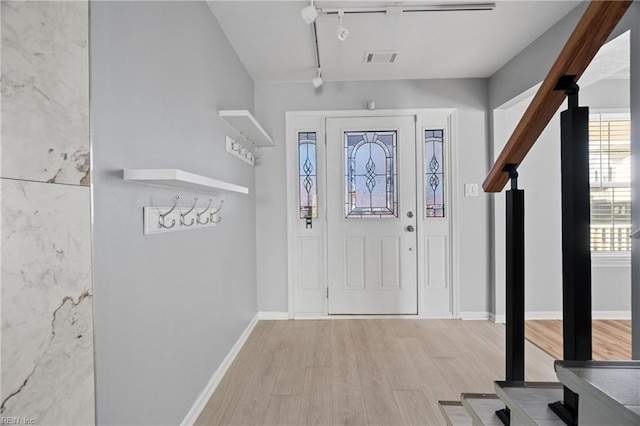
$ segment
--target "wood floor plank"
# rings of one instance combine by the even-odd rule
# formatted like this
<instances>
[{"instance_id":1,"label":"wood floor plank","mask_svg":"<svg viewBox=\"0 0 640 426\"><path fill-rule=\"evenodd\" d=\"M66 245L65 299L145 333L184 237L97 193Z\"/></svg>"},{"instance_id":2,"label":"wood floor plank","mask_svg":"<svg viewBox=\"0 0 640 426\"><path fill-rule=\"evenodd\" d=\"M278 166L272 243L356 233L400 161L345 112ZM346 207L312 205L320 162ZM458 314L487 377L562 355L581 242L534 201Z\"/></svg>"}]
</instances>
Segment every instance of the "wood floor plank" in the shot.
<instances>
[{"instance_id":1,"label":"wood floor plank","mask_svg":"<svg viewBox=\"0 0 640 426\"><path fill-rule=\"evenodd\" d=\"M450 381L434 363L424 350L417 337L399 339L399 343L405 356L409 362L413 372L420 381L423 392L432 399L454 400L459 398L459 393L454 392L449 385Z\"/></svg>"},{"instance_id":2,"label":"wood floor plank","mask_svg":"<svg viewBox=\"0 0 640 426\"><path fill-rule=\"evenodd\" d=\"M305 425L333 425L333 417L332 376L330 368L326 367L308 367L306 371L300 416L300 424Z\"/></svg>"},{"instance_id":3,"label":"wood floor plank","mask_svg":"<svg viewBox=\"0 0 640 426\"><path fill-rule=\"evenodd\" d=\"M399 344L398 339L393 336L393 331L390 327L396 326L396 334L403 334L410 337L411 333L398 333L397 321L384 321L375 325L382 332L376 336L384 349L374 354L378 363L384 368L389 384L392 390L413 390L418 391L422 389L422 384L412 369ZM407 331L411 330L411 324L408 323Z\"/></svg>"},{"instance_id":4,"label":"wood floor plank","mask_svg":"<svg viewBox=\"0 0 640 426\"><path fill-rule=\"evenodd\" d=\"M403 420L403 424L409 426L417 426L441 424L442 419L437 416L430 405L426 397L422 391L394 391L393 394L400 411Z\"/></svg>"},{"instance_id":5,"label":"wood floor plank","mask_svg":"<svg viewBox=\"0 0 640 426\"><path fill-rule=\"evenodd\" d=\"M300 424L299 421L299 417L302 398L303 397L295 395L272 395L270 399L266 414L264 420L263 425L268 426L292 426Z\"/></svg>"},{"instance_id":6,"label":"wood floor plank","mask_svg":"<svg viewBox=\"0 0 640 426\"><path fill-rule=\"evenodd\" d=\"M363 394L368 424L373 425L397 425L403 422L386 376L384 368L376 361L373 351L380 350L379 341L374 337L378 330L372 326L373 322L369 320L354 320L351 334L355 347L358 372Z\"/></svg>"},{"instance_id":7,"label":"wood floor plank","mask_svg":"<svg viewBox=\"0 0 640 426\"><path fill-rule=\"evenodd\" d=\"M283 365L287 368L282 368L279 372L274 389L273 395L302 395L304 384L308 353L309 353L310 332L314 326L314 321L290 321L289 328L289 334L287 340L287 349L284 354Z\"/></svg>"},{"instance_id":8,"label":"wood floor plank","mask_svg":"<svg viewBox=\"0 0 640 426\"><path fill-rule=\"evenodd\" d=\"M592 327L592 352L594 360L626 360L631 358L631 333L630 320L593 320ZM562 320L534 320L525 322L525 337L557 359L563 359L563 337Z\"/></svg>"},{"instance_id":9,"label":"wood floor plank","mask_svg":"<svg viewBox=\"0 0 640 426\"><path fill-rule=\"evenodd\" d=\"M255 361L255 366L249 382L244 388L228 424L237 425L254 425L262 423L267 411L270 400L280 368L286 350L283 346L286 335L286 325L284 321L278 321L274 324L272 332L260 355Z\"/></svg>"},{"instance_id":10,"label":"wood floor plank","mask_svg":"<svg viewBox=\"0 0 640 426\"><path fill-rule=\"evenodd\" d=\"M362 320L299 321L260 321L238 355L196 423L200 425L259 425L324 424L357 426L362 425L443 424L444 420L437 406L437 400L458 399L461 392L485 392L493 390L493 381L504 377L493 377L504 366L504 326L484 321L366 319ZM535 378L555 377L552 358L539 348L527 342L526 349L528 376L532 370Z\"/></svg>"},{"instance_id":11,"label":"wood floor plank","mask_svg":"<svg viewBox=\"0 0 640 426\"><path fill-rule=\"evenodd\" d=\"M255 365L253 361L257 354L261 354L262 349L266 344L275 328L275 323L267 321L259 321L243 347L230 367L195 423L197 425L201 425L222 424L228 422L235 408L243 390L250 381Z\"/></svg>"},{"instance_id":12,"label":"wood floor plank","mask_svg":"<svg viewBox=\"0 0 640 426\"><path fill-rule=\"evenodd\" d=\"M350 321L330 321L332 328L332 345L333 401L333 423L337 425L355 426L367 424L363 395L359 377L355 351L353 342L351 338Z\"/></svg>"},{"instance_id":13,"label":"wood floor plank","mask_svg":"<svg viewBox=\"0 0 640 426\"><path fill-rule=\"evenodd\" d=\"M312 334L310 338L310 343L307 361L307 367L331 367L332 353L331 325L332 321L314 321Z\"/></svg>"}]
</instances>

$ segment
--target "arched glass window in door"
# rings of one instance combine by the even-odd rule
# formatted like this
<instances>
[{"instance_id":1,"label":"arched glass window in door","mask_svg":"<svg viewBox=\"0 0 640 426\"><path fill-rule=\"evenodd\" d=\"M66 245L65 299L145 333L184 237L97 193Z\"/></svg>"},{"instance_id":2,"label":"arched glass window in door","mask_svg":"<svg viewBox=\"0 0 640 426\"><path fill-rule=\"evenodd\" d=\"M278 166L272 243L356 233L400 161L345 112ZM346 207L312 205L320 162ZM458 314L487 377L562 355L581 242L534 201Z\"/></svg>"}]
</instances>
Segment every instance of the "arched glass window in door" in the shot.
<instances>
[{"instance_id":1,"label":"arched glass window in door","mask_svg":"<svg viewBox=\"0 0 640 426\"><path fill-rule=\"evenodd\" d=\"M397 131L386 131L368 132L354 131L344 133L345 162L344 166L345 182L345 218L397 218L397 161L396 157L397 143Z\"/></svg>"}]
</instances>

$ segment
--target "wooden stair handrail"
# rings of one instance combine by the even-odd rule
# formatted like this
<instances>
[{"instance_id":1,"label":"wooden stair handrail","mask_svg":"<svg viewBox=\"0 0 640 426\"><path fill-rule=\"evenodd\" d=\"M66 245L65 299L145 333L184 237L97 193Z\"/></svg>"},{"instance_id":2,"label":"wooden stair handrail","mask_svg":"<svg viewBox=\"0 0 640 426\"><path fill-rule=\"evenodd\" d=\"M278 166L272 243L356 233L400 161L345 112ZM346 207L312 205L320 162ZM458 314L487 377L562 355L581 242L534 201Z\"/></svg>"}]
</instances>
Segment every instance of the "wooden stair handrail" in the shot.
<instances>
[{"instance_id":1,"label":"wooden stair handrail","mask_svg":"<svg viewBox=\"0 0 640 426\"><path fill-rule=\"evenodd\" d=\"M610 1L592 0L559 55L501 153L492 167L483 184L484 192L501 192L509 178L504 169L507 164L520 164L561 105L566 96L564 92L554 89L562 76L575 76L575 81L578 80L632 3L632 0L616 0Z\"/></svg>"}]
</instances>

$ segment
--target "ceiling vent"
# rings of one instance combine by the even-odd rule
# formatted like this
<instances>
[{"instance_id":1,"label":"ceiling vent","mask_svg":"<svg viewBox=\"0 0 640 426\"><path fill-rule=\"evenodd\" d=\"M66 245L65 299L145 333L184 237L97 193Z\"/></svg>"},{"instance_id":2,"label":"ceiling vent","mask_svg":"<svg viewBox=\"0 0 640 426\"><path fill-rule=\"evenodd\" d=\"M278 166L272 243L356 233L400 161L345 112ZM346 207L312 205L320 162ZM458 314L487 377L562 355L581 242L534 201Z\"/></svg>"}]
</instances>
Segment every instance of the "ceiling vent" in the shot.
<instances>
[{"instance_id":1,"label":"ceiling vent","mask_svg":"<svg viewBox=\"0 0 640 426\"><path fill-rule=\"evenodd\" d=\"M398 55L398 51L370 51L365 53L363 63L366 64L391 64L395 63Z\"/></svg>"}]
</instances>

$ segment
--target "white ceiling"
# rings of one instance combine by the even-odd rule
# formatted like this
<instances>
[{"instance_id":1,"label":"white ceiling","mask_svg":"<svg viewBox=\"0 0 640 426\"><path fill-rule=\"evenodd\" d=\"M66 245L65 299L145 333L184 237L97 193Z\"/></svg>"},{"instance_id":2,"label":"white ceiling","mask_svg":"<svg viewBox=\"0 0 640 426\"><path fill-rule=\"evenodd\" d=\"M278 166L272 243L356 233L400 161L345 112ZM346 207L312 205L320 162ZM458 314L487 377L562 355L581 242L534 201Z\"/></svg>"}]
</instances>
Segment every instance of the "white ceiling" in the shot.
<instances>
[{"instance_id":1,"label":"white ceiling","mask_svg":"<svg viewBox=\"0 0 640 426\"><path fill-rule=\"evenodd\" d=\"M388 16L384 14L346 14L343 25L351 31L347 41L341 42L336 37L338 16L321 14L317 19L318 39L323 80L331 81L489 77L577 5L578 1L512 1L496 1L496 8L491 11L421 12ZM315 61L311 28L303 22L299 11L310 3L306 1L221 1L216 0L207 2L238 55L255 81L308 81L315 76ZM364 52L369 50L397 50L399 56L394 64L363 64ZM319 0L315 2L317 8L360 6L364 4L380 6L388 2L331 2ZM407 4L428 4L412 2Z\"/></svg>"}]
</instances>

